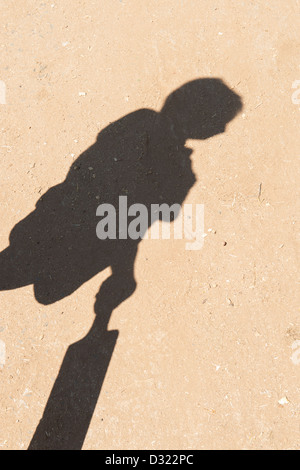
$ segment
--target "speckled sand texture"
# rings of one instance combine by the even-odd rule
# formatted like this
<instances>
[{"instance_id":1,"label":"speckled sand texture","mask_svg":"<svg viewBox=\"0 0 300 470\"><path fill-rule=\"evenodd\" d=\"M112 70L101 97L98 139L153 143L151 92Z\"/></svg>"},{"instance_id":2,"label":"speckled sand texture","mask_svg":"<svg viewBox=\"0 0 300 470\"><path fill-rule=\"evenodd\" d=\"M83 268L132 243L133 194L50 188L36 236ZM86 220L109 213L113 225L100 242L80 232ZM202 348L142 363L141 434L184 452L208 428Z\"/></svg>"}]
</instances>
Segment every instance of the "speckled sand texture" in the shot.
<instances>
[{"instance_id":1,"label":"speckled sand texture","mask_svg":"<svg viewBox=\"0 0 300 470\"><path fill-rule=\"evenodd\" d=\"M143 108L159 111L168 95L183 84L198 78L220 78L243 100L244 108L222 133L207 140L188 140L193 168L197 180L184 202L205 205L205 244L201 251L185 251L185 240L145 240L140 244L135 267L137 289L131 297L115 309L109 323L109 330L118 330L119 334L97 405L82 449L300 449L299 415L300 407L299 236L300 4L299 0L240 0L60 0L24 1L0 3L0 153L0 251L8 247L11 230L31 212L42 195L64 180L73 162L94 143L100 131L123 116ZM39 422L69 346L85 336L93 323L95 298L101 284L111 273L106 269L81 286L76 292L56 303L44 306L36 300L32 285L0 293L0 450L28 448Z\"/></svg>"}]
</instances>

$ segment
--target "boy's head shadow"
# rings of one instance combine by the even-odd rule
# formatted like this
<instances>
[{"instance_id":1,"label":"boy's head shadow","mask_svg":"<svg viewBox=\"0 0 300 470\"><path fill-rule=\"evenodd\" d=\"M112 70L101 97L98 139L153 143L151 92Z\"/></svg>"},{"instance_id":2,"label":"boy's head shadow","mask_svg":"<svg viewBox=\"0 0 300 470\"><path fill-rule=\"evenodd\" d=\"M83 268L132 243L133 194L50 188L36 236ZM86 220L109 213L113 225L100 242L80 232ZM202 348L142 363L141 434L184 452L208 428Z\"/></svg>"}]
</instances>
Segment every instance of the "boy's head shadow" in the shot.
<instances>
[{"instance_id":1,"label":"boy's head shadow","mask_svg":"<svg viewBox=\"0 0 300 470\"><path fill-rule=\"evenodd\" d=\"M185 139L205 140L226 131L226 126L237 114L242 108L242 102L239 96L233 91L220 79L208 78L193 80L182 86L168 96L162 109L161 114L172 121L175 131Z\"/></svg>"}]
</instances>

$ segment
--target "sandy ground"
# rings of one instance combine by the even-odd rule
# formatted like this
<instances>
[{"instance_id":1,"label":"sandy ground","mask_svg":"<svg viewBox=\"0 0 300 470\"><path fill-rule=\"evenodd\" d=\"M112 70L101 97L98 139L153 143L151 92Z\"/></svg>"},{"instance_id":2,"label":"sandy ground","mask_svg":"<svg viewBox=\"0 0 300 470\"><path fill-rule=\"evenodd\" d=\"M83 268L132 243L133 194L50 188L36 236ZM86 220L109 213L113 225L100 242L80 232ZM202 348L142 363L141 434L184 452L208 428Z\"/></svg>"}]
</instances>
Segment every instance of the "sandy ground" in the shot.
<instances>
[{"instance_id":1,"label":"sandy ground","mask_svg":"<svg viewBox=\"0 0 300 470\"><path fill-rule=\"evenodd\" d=\"M0 250L7 248L11 229L33 210L38 199L50 188L63 181L74 160L95 142L97 134L110 123L140 108L159 110L170 93L190 80L203 77L220 78L242 98L245 108L227 127L226 132L205 141L189 140L188 145L197 181L186 198L186 204L205 204L205 244L201 251L185 251L185 241L145 240L140 244L135 268L137 291L115 310L109 324L109 330L119 330L119 336L84 443L83 449L300 449L299 402L300 357L298 220L299 206L299 133L300 99L293 85L300 77L299 56L300 4L299 0L247 1L219 0L90 0L32 1L19 2L4 2L1 7L0 78L6 85L5 104L3 85L1 99ZM35 298L32 286L0 293L0 344L2 350L0 376L0 450L27 449L39 423L68 347L85 336L93 323L95 297L101 284L111 273L108 268L80 287L75 293L52 305L43 306Z\"/></svg>"}]
</instances>

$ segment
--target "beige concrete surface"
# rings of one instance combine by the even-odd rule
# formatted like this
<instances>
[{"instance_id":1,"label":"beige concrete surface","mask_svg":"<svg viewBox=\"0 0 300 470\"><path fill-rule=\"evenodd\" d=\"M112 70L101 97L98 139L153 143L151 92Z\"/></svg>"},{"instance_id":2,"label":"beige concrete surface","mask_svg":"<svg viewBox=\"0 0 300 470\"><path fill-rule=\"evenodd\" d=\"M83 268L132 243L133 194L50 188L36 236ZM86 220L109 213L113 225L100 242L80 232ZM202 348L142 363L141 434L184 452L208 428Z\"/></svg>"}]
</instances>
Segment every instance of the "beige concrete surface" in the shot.
<instances>
[{"instance_id":1,"label":"beige concrete surface","mask_svg":"<svg viewBox=\"0 0 300 470\"><path fill-rule=\"evenodd\" d=\"M0 251L8 246L11 229L34 209L38 199L52 187L63 181L76 158L94 143L98 133L112 122L143 107L159 111L169 94L182 85L196 78L220 78L243 99L243 111L226 127L226 132L206 140L189 140L193 169L197 180L184 202L205 205L205 244L201 251L186 251L184 240L145 240L140 244L135 267L137 291L113 312L108 330L119 330L118 339L82 449L300 449L299 402L300 357L299 286L299 137L300 99L295 82L300 79L300 2L296 0L253 1L211 0L42 0L1 3L0 64L1 95ZM95 298L101 284L111 273L108 268L84 284L73 294L47 307L37 302L32 285L0 293L0 359L0 450L27 449L35 432L69 346L84 337L93 323Z\"/></svg>"}]
</instances>

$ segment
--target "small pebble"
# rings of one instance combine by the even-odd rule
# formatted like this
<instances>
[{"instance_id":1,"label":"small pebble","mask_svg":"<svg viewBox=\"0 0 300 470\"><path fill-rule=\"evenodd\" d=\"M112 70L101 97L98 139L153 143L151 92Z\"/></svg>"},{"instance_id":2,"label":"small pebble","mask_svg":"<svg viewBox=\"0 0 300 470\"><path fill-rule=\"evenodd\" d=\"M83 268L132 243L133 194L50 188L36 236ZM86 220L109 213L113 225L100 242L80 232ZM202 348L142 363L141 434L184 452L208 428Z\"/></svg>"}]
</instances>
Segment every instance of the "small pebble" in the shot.
<instances>
[{"instance_id":1,"label":"small pebble","mask_svg":"<svg viewBox=\"0 0 300 470\"><path fill-rule=\"evenodd\" d=\"M280 399L278 403L282 406L286 405L290 403L288 399L286 398L288 397L282 397L284 398Z\"/></svg>"}]
</instances>

